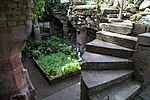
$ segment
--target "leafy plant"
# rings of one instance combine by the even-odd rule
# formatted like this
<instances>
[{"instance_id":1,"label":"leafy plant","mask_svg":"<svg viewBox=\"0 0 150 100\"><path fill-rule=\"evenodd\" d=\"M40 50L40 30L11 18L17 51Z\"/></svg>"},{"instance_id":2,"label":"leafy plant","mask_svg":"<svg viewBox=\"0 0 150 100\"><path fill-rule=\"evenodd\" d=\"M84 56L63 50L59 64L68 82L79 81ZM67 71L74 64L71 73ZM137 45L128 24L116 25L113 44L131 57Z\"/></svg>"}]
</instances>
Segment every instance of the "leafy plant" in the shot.
<instances>
[{"instance_id":1,"label":"leafy plant","mask_svg":"<svg viewBox=\"0 0 150 100\"><path fill-rule=\"evenodd\" d=\"M37 50L33 50L32 53L33 56L37 59L41 56L41 52Z\"/></svg>"},{"instance_id":2,"label":"leafy plant","mask_svg":"<svg viewBox=\"0 0 150 100\"><path fill-rule=\"evenodd\" d=\"M54 36L53 36L44 41L34 41L34 39L30 38L28 40L27 44L22 52L24 58L31 57L37 58L36 59L38 63L44 70L47 76L53 79L55 77L57 77L68 74L69 73L75 72L79 70L80 70L80 64L77 56L75 55L77 54L76 49L71 50L65 43L61 43L61 40L58 38Z\"/></svg>"},{"instance_id":3,"label":"leafy plant","mask_svg":"<svg viewBox=\"0 0 150 100\"><path fill-rule=\"evenodd\" d=\"M32 50L38 50L38 47L43 43L39 41L35 41L34 38L30 37L27 39L27 40L26 44L23 50L22 51L22 57L26 59L30 57L33 57L34 56L32 52L34 51Z\"/></svg>"},{"instance_id":4,"label":"leafy plant","mask_svg":"<svg viewBox=\"0 0 150 100\"><path fill-rule=\"evenodd\" d=\"M41 19L41 17L42 17L44 13L43 13L45 10L45 0L34 0L34 4L33 15L35 18Z\"/></svg>"},{"instance_id":5,"label":"leafy plant","mask_svg":"<svg viewBox=\"0 0 150 100\"><path fill-rule=\"evenodd\" d=\"M22 52L23 57L25 58L34 57L36 56L37 59L37 56L33 54L36 54L31 52L36 52L33 50L35 50L41 53L41 55L48 55L54 53L62 52L69 55L69 54L73 53L72 52L68 46L65 44L60 42L62 41L58 38L54 36L53 36L49 38L45 41L34 41L34 39L32 38L28 38L27 43L23 51Z\"/></svg>"},{"instance_id":6,"label":"leafy plant","mask_svg":"<svg viewBox=\"0 0 150 100\"><path fill-rule=\"evenodd\" d=\"M73 58L69 55L67 55L62 52L60 52L46 56L43 56L38 59L37 61L40 66L44 69L46 74L47 74L47 76L51 78L55 76L56 77L57 75L57 77L71 73L80 70L80 64L78 60L78 59Z\"/></svg>"},{"instance_id":7,"label":"leafy plant","mask_svg":"<svg viewBox=\"0 0 150 100\"><path fill-rule=\"evenodd\" d=\"M61 69L64 74L67 74L75 72L79 70L80 70L80 64L78 60L76 59L71 59L69 63L68 64L64 64L66 65L61 68L63 69Z\"/></svg>"}]
</instances>

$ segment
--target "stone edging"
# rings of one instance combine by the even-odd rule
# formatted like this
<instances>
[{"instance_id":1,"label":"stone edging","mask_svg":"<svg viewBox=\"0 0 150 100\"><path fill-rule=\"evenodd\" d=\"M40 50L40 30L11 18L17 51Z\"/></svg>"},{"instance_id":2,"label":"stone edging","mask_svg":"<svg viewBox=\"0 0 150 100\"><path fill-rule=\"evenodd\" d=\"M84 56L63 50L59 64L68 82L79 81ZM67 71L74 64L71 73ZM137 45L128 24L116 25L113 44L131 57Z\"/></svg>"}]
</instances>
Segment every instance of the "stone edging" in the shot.
<instances>
[{"instance_id":1,"label":"stone edging","mask_svg":"<svg viewBox=\"0 0 150 100\"><path fill-rule=\"evenodd\" d=\"M79 75L81 72L79 71L74 72L76 73L70 73L66 75L64 75L60 77L53 79L52 80L47 76L42 68L41 66L40 68L40 66L35 59L36 58L32 58L33 61L36 66L45 79L47 80L49 84L52 84L63 80L64 79L65 79Z\"/></svg>"}]
</instances>

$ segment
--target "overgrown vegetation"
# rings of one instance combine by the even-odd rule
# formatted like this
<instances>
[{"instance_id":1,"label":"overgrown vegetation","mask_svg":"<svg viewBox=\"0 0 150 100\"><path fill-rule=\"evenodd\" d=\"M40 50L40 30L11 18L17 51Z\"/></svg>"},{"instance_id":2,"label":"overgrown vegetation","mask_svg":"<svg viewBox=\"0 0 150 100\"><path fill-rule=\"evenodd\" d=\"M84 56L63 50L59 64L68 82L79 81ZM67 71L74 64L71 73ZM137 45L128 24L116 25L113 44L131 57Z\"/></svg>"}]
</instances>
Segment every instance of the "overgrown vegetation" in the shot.
<instances>
[{"instance_id":1,"label":"overgrown vegetation","mask_svg":"<svg viewBox=\"0 0 150 100\"><path fill-rule=\"evenodd\" d=\"M48 77L53 79L53 78L68 74L80 70L80 66L79 59L76 55L76 51L75 49L71 50L66 44L62 43L61 42L59 38L53 36L44 41L34 41L34 39L30 38L29 38L27 43L23 51L22 52L23 58L34 57L45 72Z\"/></svg>"},{"instance_id":2,"label":"overgrown vegetation","mask_svg":"<svg viewBox=\"0 0 150 100\"><path fill-rule=\"evenodd\" d=\"M33 14L34 18L37 18L39 20L44 20L45 15L49 15L52 14L51 11L52 8L56 5L60 3L60 0L34 0L34 5Z\"/></svg>"},{"instance_id":3,"label":"overgrown vegetation","mask_svg":"<svg viewBox=\"0 0 150 100\"><path fill-rule=\"evenodd\" d=\"M75 72L79 70L80 70L80 64L78 60L79 59L73 58L71 57L73 56L67 55L66 54L62 52L60 52L46 56L41 56L37 61L39 65L43 68L47 76L51 78L52 79L56 77L63 76L61 75L66 75L70 73Z\"/></svg>"}]
</instances>

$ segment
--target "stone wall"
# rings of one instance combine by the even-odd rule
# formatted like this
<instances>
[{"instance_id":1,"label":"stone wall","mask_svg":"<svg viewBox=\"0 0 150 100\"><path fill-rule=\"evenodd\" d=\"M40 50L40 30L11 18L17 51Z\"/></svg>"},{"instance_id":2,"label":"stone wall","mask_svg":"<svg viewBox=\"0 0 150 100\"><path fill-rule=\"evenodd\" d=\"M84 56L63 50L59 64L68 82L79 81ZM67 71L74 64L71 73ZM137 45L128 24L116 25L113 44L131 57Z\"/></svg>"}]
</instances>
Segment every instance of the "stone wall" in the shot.
<instances>
[{"instance_id":1,"label":"stone wall","mask_svg":"<svg viewBox=\"0 0 150 100\"><path fill-rule=\"evenodd\" d=\"M150 33L143 33L145 34L141 34L138 36L138 40L136 48L135 57L135 74L136 78L143 82L145 84L146 84L150 83Z\"/></svg>"},{"instance_id":2,"label":"stone wall","mask_svg":"<svg viewBox=\"0 0 150 100\"><path fill-rule=\"evenodd\" d=\"M13 96L19 96L23 98L20 100L29 100L29 95L25 77L23 69L23 65L22 65L20 57L20 53L25 43L27 36L31 33L32 21L32 12L31 8L33 8L33 1L31 0L0 0L0 99L3 100L10 100L11 96L13 99Z\"/></svg>"}]
</instances>

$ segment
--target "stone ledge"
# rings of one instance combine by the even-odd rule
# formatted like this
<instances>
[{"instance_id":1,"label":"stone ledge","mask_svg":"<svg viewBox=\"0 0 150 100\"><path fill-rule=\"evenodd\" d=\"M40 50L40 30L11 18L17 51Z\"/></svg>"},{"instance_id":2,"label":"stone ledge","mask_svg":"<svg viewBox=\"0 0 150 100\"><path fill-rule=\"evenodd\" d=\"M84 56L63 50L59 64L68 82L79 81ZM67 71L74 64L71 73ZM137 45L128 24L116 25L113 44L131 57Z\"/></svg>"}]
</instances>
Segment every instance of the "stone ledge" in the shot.
<instances>
[{"instance_id":1,"label":"stone ledge","mask_svg":"<svg viewBox=\"0 0 150 100\"><path fill-rule=\"evenodd\" d=\"M144 34L140 34L138 38L138 44L145 46L150 46L150 33L142 33Z\"/></svg>"}]
</instances>

